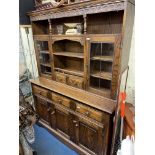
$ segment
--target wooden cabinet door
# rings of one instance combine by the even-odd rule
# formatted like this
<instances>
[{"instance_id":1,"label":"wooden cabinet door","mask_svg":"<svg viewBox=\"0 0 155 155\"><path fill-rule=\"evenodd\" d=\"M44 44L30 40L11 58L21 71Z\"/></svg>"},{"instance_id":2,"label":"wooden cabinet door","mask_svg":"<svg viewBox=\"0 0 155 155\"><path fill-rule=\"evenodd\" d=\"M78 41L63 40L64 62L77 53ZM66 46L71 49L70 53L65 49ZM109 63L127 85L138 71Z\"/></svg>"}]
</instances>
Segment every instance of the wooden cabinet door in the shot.
<instances>
[{"instance_id":1,"label":"wooden cabinet door","mask_svg":"<svg viewBox=\"0 0 155 155\"><path fill-rule=\"evenodd\" d=\"M94 153L98 155L103 155L103 128L101 128L93 124L87 122L83 120L79 120L78 127L78 131L79 137L78 141L79 145L85 149L88 149L88 152L90 149L90 153L94 154Z\"/></svg>"},{"instance_id":2,"label":"wooden cabinet door","mask_svg":"<svg viewBox=\"0 0 155 155\"><path fill-rule=\"evenodd\" d=\"M69 138L70 136L70 131L69 133L70 125L70 120L69 113L66 111L62 109L56 107L55 109L56 123L56 127L57 131L58 131L66 137Z\"/></svg>"},{"instance_id":3,"label":"wooden cabinet door","mask_svg":"<svg viewBox=\"0 0 155 155\"><path fill-rule=\"evenodd\" d=\"M70 120L71 118L70 123L70 140L77 144L79 143L79 136L78 123L78 117L72 114L70 114Z\"/></svg>"},{"instance_id":4,"label":"wooden cabinet door","mask_svg":"<svg viewBox=\"0 0 155 155\"><path fill-rule=\"evenodd\" d=\"M38 97L34 96L35 104L36 111L37 113L40 117L42 119L48 123L49 123L49 117L50 107L50 103L49 103L45 100L40 97L36 96Z\"/></svg>"},{"instance_id":5,"label":"wooden cabinet door","mask_svg":"<svg viewBox=\"0 0 155 155\"><path fill-rule=\"evenodd\" d=\"M56 116L55 107L52 103L50 106L50 121L51 127L55 129L56 127Z\"/></svg>"}]
</instances>

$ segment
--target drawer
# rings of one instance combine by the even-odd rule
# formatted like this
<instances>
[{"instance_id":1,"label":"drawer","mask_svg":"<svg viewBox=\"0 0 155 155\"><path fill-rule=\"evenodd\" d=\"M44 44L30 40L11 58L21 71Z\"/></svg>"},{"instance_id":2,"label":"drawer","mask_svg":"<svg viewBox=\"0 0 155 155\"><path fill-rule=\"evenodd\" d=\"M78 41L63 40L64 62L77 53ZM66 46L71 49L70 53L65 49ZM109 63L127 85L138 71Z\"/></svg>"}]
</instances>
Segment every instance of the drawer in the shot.
<instances>
[{"instance_id":1,"label":"drawer","mask_svg":"<svg viewBox=\"0 0 155 155\"><path fill-rule=\"evenodd\" d=\"M93 119L97 121L102 122L103 118L102 120L103 116L102 112L99 111L84 105L77 103L76 106L76 111L84 115Z\"/></svg>"},{"instance_id":2,"label":"drawer","mask_svg":"<svg viewBox=\"0 0 155 155\"><path fill-rule=\"evenodd\" d=\"M56 81L59 82L67 84L66 83L66 74L62 73L58 73L57 71L56 76Z\"/></svg>"},{"instance_id":3,"label":"drawer","mask_svg":"<svg viewBox=\"0 0 155 155\"><path fill-rule=\"evenodd\" d=\"M45 89L37 86L35 85L32 86L33 92L33 93L38 94L45 97L48 97L48 90Z\"/></svg>"},{"instance_id":4,"label":"drawer","mask_svg":"<svg viewBox=\"0 0 155 155\"><path fill-rule=\"evenodd\" d=\"M67 84L74 87L78 88L83 89L83 84L84 84L83 80L84 79L76 76L69 76L67 80Z\"/></svg>"},{"instance_id":5,"label":"drawer","mask_svg":"<svg viewBox=\"0 0 155 155\"><path fill-rule=\"evenodd\" d=\"M70 102L71 100L58 94L54 93L52 93L52 100L56 103L61 104L69 108L70 108Z\"/></svg>"}]
</instances>

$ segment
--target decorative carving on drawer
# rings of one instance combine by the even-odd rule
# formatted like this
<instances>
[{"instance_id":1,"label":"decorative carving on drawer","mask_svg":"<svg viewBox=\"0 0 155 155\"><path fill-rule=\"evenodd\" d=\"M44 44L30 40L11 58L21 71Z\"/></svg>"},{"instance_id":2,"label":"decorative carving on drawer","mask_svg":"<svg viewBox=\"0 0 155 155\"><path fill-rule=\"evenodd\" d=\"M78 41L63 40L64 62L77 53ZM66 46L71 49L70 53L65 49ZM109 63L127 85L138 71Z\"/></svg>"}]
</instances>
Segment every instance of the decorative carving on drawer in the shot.
<instances>
[{"instance_id":1,"label":"decorative carving on drawer","mask_svg":"<svg viewBox=\"0 0 155 155\"><path fill-rule=\"evenodd\" d=\"M78 88L83 89L84 86L83 85L84 83L83 78L78 77L74 76L69 76L67 80L67 84L74 87Z\"/></svg>"},{"instance_id":2,"label":"decorative carving on drawer","mask_svg":"<svg viewBox=\"0 0 155 155\"><path fill-rule=\"evenodd\" d=\"M59 82L67 84L66 83L66 74L60 73L56 73L56 81Z\"/></svg>"},{"instance_id":3,"label":"decorative carving on drawer","mask_svg":"<svg viewBox=\"0 0 155 155\"><path fill-rule=\"evenodd\" d=\"M49 95L48 90L42 88L37 86L33 85L32 89L34 94L38 94L45 97L49 97Z\"/></svg>"},{"instance_id":4,"label":"decorative carving on drawer","mask_svg":"<svg viewBox=\"0 0 155 155\"><path fill-rule=\"evenodd\" d=\"M52 100L56 103L61 104L69 108L70 106L70 100L67 98L62 96L55 93L52 93Z\"/></svg>"},{"instance_id":5,"label":"decorative carving on drawer","mask_svg":"<svg viewBox=\"0 0 155 155\"><path fill-rule=\"evenodd\" d=\"M101 122L103 122L102 116L103 118L102 112L95 110L87 106L85 106L81 104L77 103L76 107L76 111L82 114L95 120Z\"/></svg>"}]
</instances>

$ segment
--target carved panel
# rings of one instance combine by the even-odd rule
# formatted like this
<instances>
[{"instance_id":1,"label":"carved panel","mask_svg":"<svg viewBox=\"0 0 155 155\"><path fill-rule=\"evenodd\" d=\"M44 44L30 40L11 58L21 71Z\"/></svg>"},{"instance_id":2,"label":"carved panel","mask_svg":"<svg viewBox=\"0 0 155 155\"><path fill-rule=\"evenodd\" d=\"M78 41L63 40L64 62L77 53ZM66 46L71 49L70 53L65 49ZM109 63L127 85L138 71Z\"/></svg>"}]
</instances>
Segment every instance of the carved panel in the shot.
<instances>
[{"instance_id":1,"label":"carved panel","mask_svg":"<svg viewBox=\"0 0 155 155\"><path fill-rule=\"evenodd\" d=\"M37 15L31 16L30 17L31 21L43 20L48 19L52 19L65 17L78 16L87 14L91 14L104 12L122 10L125 8L125 3L123 2L119 2L115 3L101 4L94 5L96 6L92 6L76 9L59 11L55 12L48 12L50 11L43 13L38 13Z\"/></svg>"}]
</instances>

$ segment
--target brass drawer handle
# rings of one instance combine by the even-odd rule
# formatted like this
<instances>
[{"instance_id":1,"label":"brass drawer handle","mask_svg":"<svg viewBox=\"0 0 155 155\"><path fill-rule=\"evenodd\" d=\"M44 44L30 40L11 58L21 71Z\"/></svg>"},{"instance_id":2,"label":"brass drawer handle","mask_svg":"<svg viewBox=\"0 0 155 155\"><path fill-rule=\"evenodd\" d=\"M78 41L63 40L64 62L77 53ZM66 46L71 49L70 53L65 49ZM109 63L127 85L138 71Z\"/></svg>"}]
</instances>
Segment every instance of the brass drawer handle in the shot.
<instances>
[{"instance_id":1,"label":"brass drawer handle","mask_svg":"<svg viewBox=\"0 0 155 155\"><path fill-rule=\"evenodd\" d=\"M51 115L55 114L55 111L54 111L50 113L52 114Z\"/></svg>"},{"instance_id":2,"label":"brass drawer handle","mask_svg":"<svg viewBox=\"0 0 155 155\"><path fill-rule=\"evenodd\" d=\"M77 121L75 120L73 120L73 123L77 123Z\"/></svg>"},{"instance_id":3,"label":"brass drawer handle","mask_svg":"<svg viewBox=\"0 0 155 155\"><path fill-rule=\"evenodd\" d=\"M59 98L58 101L61 105L62 101L61 98L60 100Z\"/></svg>"},{"instance_id":4,"label":"brass drawer handle","mask_svg":"<svg viewBox=\"0 0 155 155\"><path fill-rule=\"evenodd\" d=\"M52 108L48 108L47 111L49 112L51 109Z\"/></svg>"},{"instance_id":5,"label":"brass drawer handle","mask_svg":"<svg viewBox=\"0 0 155 155\"><path fill-rule=\"evenodd\" d=\"M78 107L77 105L77 109L80 109L79 105Z\"/></svg>"},{"instance_id":6,"label":"brass drawer handle","mask_svg":"<svg viewBox=\"0 0 155 155\"><path fill-rule=\"evenodd\" d=\"M86 111L88 112L85 112L86 117L87 116L90 115L90 112Z\"/></svg>"}]
</instances>

